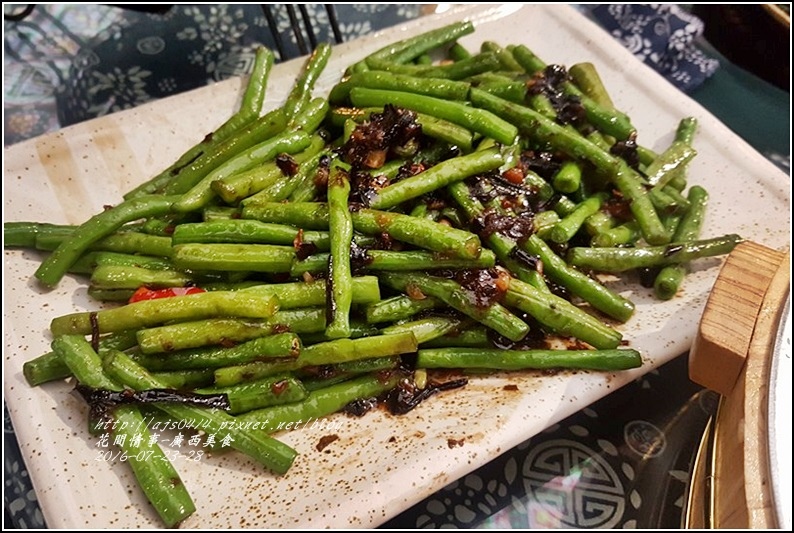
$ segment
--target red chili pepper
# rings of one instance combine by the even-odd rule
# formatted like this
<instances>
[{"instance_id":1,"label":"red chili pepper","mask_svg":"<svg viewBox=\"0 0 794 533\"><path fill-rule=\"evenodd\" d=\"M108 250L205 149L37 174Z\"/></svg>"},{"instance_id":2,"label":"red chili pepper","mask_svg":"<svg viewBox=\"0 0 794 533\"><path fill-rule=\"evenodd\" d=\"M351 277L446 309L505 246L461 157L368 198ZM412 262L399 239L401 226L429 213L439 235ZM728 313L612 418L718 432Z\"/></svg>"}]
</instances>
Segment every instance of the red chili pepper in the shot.
<instances>
[{"instance_id":1,"label":"red chili pepper","mask_svg":"<svg viewBox=\"0 0 794 533\"><path fill-rule=\"evenodd\" d=\"M148 300L202 293L207 291L198 287L180 287L152 290L142 285L129 299L129 303L133 303L141 301Z\"/></svg>"},{"instance_id":2,"label":"red chili pepper","mask_svg":"<svg viewBox=\"0 0 794 533\"><path fill-rule=\"evenodd\" d=\"M514 167L507 170L502 174L504 178L511 183L516 184L522 184L525 176L524 172L520 167Z\"/></svg>"}]
</instances>

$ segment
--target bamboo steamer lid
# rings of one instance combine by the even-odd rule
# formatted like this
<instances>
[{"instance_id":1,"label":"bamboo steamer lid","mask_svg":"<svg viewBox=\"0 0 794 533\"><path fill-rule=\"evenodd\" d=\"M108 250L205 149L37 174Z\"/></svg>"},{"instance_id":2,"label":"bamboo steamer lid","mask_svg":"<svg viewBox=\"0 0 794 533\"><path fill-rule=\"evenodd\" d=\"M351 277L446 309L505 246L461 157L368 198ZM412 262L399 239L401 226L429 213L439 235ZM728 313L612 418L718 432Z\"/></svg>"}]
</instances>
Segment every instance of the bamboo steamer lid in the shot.
<instances>
[{"instance_id":1,"label":"bamboo steamer lid","mask_svg":"<svg viewBox=\"0 0 794 533\"><path fill-rule=\"evenodd\" d=\"M743 242L727 257L707 302L689 358L689 373L692 380L723 395L718 410L706 432L694 467L685 522L686 527L791 529L791 357L790 276L790 252L777 251L752 242Z\"/></svg>"}]
</instances>

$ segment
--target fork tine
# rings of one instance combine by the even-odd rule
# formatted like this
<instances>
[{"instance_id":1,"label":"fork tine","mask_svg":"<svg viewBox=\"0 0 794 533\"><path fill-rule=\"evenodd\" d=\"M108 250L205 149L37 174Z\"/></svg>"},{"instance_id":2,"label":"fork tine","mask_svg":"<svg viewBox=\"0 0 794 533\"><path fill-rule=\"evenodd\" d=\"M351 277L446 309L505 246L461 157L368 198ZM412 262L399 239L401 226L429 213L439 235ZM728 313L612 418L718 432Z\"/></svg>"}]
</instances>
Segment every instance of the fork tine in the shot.
<instances>
[{"instance_id":1,"label":"fork tine","mask_svg":"<svg viewBox=\"0 0 794 533\"><path fill-rule=\"evenodd\" d=\"M333 4L324 4L325 8L328 14L330 24L334 37L336 43L339 44L343 42L343 38L340 29L334 6Z\"/></svg>"},{"instance_id":2,"label":"fork tine","mask_svg":"<svg viewBox=\"0 0 794 533\"><path fill-rule=\"evenodd\" d=\"M305 26L311 48L313 51L317 46L318 42L316 37L308 11L305 4L299 4L298 6Z\"/></svg>"},{"instance_id":3,"label":"fork tine","mask_svg":"<svg viewBox=\"0 0 794 533\"><path fill-rule=\"evenodd\" d=\"M300 24L297 18L295 10L292 4L285 4L293 32L296 38L296 42L301 55L305 55L309 53Z\"/></svg>"},{"instance_id":4,"label":"fork tine","mask_svg":"<svg viewBox=\"0 0 794 533\"><path fill-rule=\"evenodd\" d=\"M261 8L266 19L277 49L279 54L279 58L282 62L287 59L285 52L284 45L279 32L277 24L269 5L265 4L261 4Z\"/></svg>"}]
</instances>

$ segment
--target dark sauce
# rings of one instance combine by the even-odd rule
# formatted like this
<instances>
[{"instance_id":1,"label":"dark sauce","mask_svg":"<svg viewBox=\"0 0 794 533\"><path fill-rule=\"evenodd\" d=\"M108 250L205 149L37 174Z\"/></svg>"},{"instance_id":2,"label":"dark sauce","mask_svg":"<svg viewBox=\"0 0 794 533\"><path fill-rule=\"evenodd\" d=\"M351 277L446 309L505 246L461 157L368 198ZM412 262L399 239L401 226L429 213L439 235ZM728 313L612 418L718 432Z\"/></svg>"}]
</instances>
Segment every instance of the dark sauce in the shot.
<instances>
[{"instance_id":1,"label":"dark sauce","mask_svg":"<svg viewBox=\"0 0 794 533\"><path fill-rule=\"evenodd\" d=\"M570 80L568 73L564 66L553 63L534 75L528 84L528 95L542 95L546 97L556 112L557 123L579 125L585 121L585 110L578 96L566 94L564 90L564 83Z\"/></svg>"},{"instance_id":2,"label":"dark sauce","mask_svg":"<svg viewBox=\"0 0 794 533\"><path fill-rule=\"evenodd\" d=\"M640 162L637 147L636 136L636 132L634 132L625 140L616 141L610 149L610 153L622 159L633 169L638 170Z\"/></svg>"},{"instance_id":3,"label":"dark sauce","mask_svg":"<svg viewBox=\"0 0 794 533\"><path fill-rule=\"evenodd\" d=\"M417 121L415 112L391 105L386 105L382 113L373 113L369 120L357 126L352 133L349 139L339 150L341 158L355 169L373 169L380 168L389 158L400 157L405 157L408 152L416 150L421 134L421 127Z\"/></svg>"},{"instance_id":4,"label":"dark sauce","mask_svg":"<svg viewBox=\"0 0 794 533\"><path fill-rule=\"evenodd\" d=\"M560 161L556 160L553 153L546 151L527 150L521 154L520 161L525 170L532 171L548 181L558 172L561 165Z\"/></svg>"},{"instance_id":5,"label":"dark sauce","mask_svg":"<svg viewBox=\"0 0 794 533\"><path fill-rule=\"evenodd\" d=\"M105 421L112 416L112 411L116 406L126 404L140 404L166 402L187 405L213 408L228 411L230 406L227 394L210 394L206 395L187 392L182 392L170 389L153 389L141 391L133 391L129 389L122 391L112 391L104 389L96 389L79 384L74 388L85 400L89 405L91 419Z\"/></svg>"},{"instance_id":6,"label":"dark sauce","mask_svg":"<svg viewBox=\"0 0 794 533\"><path fill-rule=\"evenodd\" d=\"M421 402L434 395L440 392L464 387L468 382L467 378L462 378L441 382L431 381L422 389L418 389L412 381L406 379L401 381L396 387L387 393L385 400L385 405L391 414L399 415L407 413L417 407Z\"/></svg>"},{"instance_id":7,"label":"dark sauce","mask_svg":"<svg viewBox=\"0 0 794 533\"><path fill-rule=\"evenodd\" d=\"M330 444L339 439L339 436L335 434L331 435L328 435L321 437L318 443L315 447L318 452L321 452L330 445Z\"/></svg>"},{"instance_id":8,"label":"dark sauce","mask_svg":"<svg viewBox=\"0 0 794 533\"><path fill-rule=\"evenodd\" d=\"M299 171L300 165L291 155L282 153L277 156L275 160L276 165L281 171L285 175L290 177L295 175Z\"/></svg>"},{"instance_id":9,"label":"dark sauce","mask_svg":"<svg viewBox=\"0 0 794 533\"><path fill-rule=\"evenodd\" d=\"M94 351L97 352L99 351L99 343L100 333L98 321L98 316L97 312L89 312L89 319L91 331L91 345Z\"/></svg>"}]
</instances>

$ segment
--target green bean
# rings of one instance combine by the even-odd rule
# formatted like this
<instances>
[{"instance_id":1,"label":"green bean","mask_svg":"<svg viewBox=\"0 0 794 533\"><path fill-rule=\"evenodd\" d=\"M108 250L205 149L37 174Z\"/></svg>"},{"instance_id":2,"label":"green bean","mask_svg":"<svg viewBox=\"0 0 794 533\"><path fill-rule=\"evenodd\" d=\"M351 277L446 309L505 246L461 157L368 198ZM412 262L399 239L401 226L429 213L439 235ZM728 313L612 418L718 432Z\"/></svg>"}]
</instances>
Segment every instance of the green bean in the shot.
<instances>
[{"instance_id":1,"label":"green bean","mask_svg":"<svg viewBox=\"0 0 794 533\"><path fill-rule=\"evenodd\" d=\"M284 104L284 108L287 116L291 118L300 114L304 109L310 100L312 91L319 76L326 66L331 54L331 46L327 43L318 43L317 47L315 48L306 61L300 73L295 81L294 85Z\"/></svg>"},{"instance_id":2,"label":"green bean","mask_svg":"<svg viewBox=\"0 0 794 533\"><path fill-rule=\"evenodd\" d=\"M351 319L350 324L350 338L358 338L378 334L379 332L376 326L359 319ZM301 338L305 345L310 345L328 341L335 339L328 336L325 329L319 330L318 331L301 334Z\"/></svg>"},{"instance_id":3,"label":"green bean","mask_svg":"<svg viewBox=\"0 0 794 533\"><path fill-rule=\"evenodd\" d=\"M285 360L261 361L255 361L238 365L227 366L214 369L214 385L217 387L227 387L258 380L277 375L293 372L299 369L300 365L296 359L287 359Z\"/></svg>"},{"instance_id":4,"label":"green bean","mask_svg":"<svg viewBox=\"0 0 794 533\"><path fill-rule=\"evenodd\" d=\"M3 238L3 243L4 247L19 247L32 249L36 247L37 236L50 231L66 231L69 235L73 231L75 227L46 223L23 221L21 222L4 222L3 227L4 231Z\"/></svg>"},{"instance_id":5,"label":"green bean","mask_svg":"<svg viewBox=\"0 0 794 533\"><path fill-rule=\"evenodd\" d=\"M669 192L676 190L666 186L664 189L659 189L653 188L648 191L648 196L653 206L662 217L666 217L670 215L681 214L687 210L689 206L688 201L676 191L672 194Z\"/></svg>"},{"instance_id":6,"label":"green bean","mask_svg":"<svg viewBox=\"0 0 794 533\"><path fill-rule=\"evenodd\" d=\"M512 102L522 104L527 100L527 89L526 82L509 80L507 81L485 81L479 82L474 85L479 89L484 90L491 94Z\"/></svg>"},{"instance_id":7,"label":"green bean","mask_svg":"<svg viewBox=\"0 0 794 533\"><path fill-rule=\"evenodd\" d=\"M490 268L495 265L495 257L492 251L488 249L483 249L479 257L475 259L461 259L453 257L448 257L441 254L416 250L417 251L399 251L377 250L367 250L366 268L370 270L397 270L402 271L444 269L467 269Z\"/></svg>"},{"instance_id":8,"label":"green bean","mask_svg":"<svg viewBox=\"0 0 794 533\"><path fill-rule=\"evenodd\" d=\"M56 352L52 351L27 361L23 365L23 375L30 386L36 386L48 382L66 378L70 376L71 372L67 366Z\"/></svg>"},{"instance_id":9,"label":"green bean","mask_svg":"<svg viewBox=\"0 0 794 533\"><path fill-rule=\"evenodd\" d=\"M540 274L535 270L527 268L514 259L513 254L517 243L513 240L493 231L487 238L487 243L494 252L497 259L519 278L530 283L537 284ZM447 187L447 191L464 211L469 220L473 220L483 215L485 208L472 194L467 184L459 181ZM538 176L541 181L545 182Z\"/></svg>"},{"instance_id":10,"label":"green bean","mask_svg":"<svg viewBox=\"0 0 794 533\"><path fill-rule=\"evenodd\" d=\"M414 352L417 348L417 341L411 331L405 331L400 333L384 334L354 339L337 339L304 347L297 359L299 367L334 364L368 358L388 356Z\"/></svg>"},{"instance_id":11,"label":"green bean","mask_svg":"<svg viewBox=\"0 0 794 533\"><path fill-rule=\"evenodd\" d=\"M479 238L474 234L467 231L456 229L434 221L412 217L408 215L371 209L361 209L352 213L354 228L363 233L373 235L385 233L397 240L411 244L425 249L466 259L476 259L480 254L482 249Z\"/></svg>"},{"instance_id":12,"label":"green bean","mask_svg":"<svg viewBox=\"0 0 794 533\"><path fill-rule=\"evenodd\" d=\"M195 512L195 505L178 474L160 447L156 443L152 443L152 437L146 426L146 422L138 407L130 405L120 405L114 410L113 441L118 443L137 480L143 491L167 527L174 527Z\"/></svg>"},{"instance_id":13,"label":"green bean","mask_svg":"<svg viewBox=\"0 0 794 533\"><path fill-rule=\"evenodd\" d=\"M473 137L472 132L465 128L446 120L421 113L417 113L417 121L422 128L422 132L429 137L446 142L452 147L456 147L460 149L462 153L468 153L472 151Z\"/></svg>"},{"instance_id":14,"label":"green bean","mask_svg":"<svg viewBox=\"0 0 794 533\"><path fill-rule=\"evenodd\" d=\"M456 62L428 66L422 65L402 64L387 62L380 62L377 66L379 70L384 70L396 74L408 75L423 78L461 80L500 68L500 62L495 53L480 53Z\"/></svg>"},{"instance_id":15,"label":"green bean","mask_svg":"<svg viewBox=\"0 0 794 533\"><path fill-rule=\"evenodd\" d=\"M174 246L172 259L177 268L184 269L229 271L250 271L276 273L288 272L295 256L295 249L291 246L285 246L262 244L206 243L187 243Z\"/></svg>"},{"instance_id":16,"label":"green bean","mask_svg":"<svg viewBox=\"0 0 794 533\"><path fill-rule=\"evenodd\" d=\"M318 307L309 307L279 311L265 320L221 318L191 321L138 330L137 336L140 349L143 353L173 352L206 346L225 345L231 342L243 342L279 332L310 333L325 331L325 309Z\"/></svg>"},{"instance_id":17,"label":"green bean","mask_svg":"<svg viewBox=\"0 0 794 533\"><path fill-rule=\"evenodd\" d=\"M100 265L94 269L90 279L93 288L101 290L136 289L142 286L153 288L181 287L190 284L194 281L192 277L183 273L171 270L154 270L145 268L130 266Z\"/></svg>"},{"instance_id":18,"label":"green bean","mask_svg":"<svg viewBox=\"0 0 794 533\"><path fill-rule=\"evenodd\" d=\"M147 256L136 254L124 253L105 251L96 251L88 254L94 267L105 266L129 266L154 270L172 270L174 267L172 262L166 258L153 256Z\"/></svg>"},{"instance_id":19,"label":"green bean","mask_svg":"<svg viewBox=\"0 0 794 533\"><path fill-rule=\"evenodd\" d=\"M259 118L224 141L178 170L173 175L171 181L161 189L166 194L184 194L192 188L206 176L236 157L241 153L283 132L287 124L287 118L282 110L275 110Z\"/></svg>"},{"instance_id":20,"label":"green bean","mask_svg":"<svg viewBox=\"0 0 794 533\"><path fill-rule=\"evenodd\" d=\"M433 50L445 44L453 42L475 30L472 22L457 22L388 45L367 56L364 61L372 68L376 70L378 64L384 61L394 63L407 63L422 54Z\"/></svg>"},{"instance_id":21,"label":"green bean","mask_svg":"<svg viewBox=\"0 0 794 533\"><path fill-rule=\"evenodd\" d=\"M135 292L135 289L105 289L89 286L87 291L88 296L97 301L104 302L121 302L126 303L131 299Z\"/></svg>"},{"instance_id":22,"label":"green bean","mask_svg":"<svg viewBox=\"0 0 794 533\"><path fill-rule=\"evenodd\" d=\"M280 202L289 199L293 201L306 201L313 200L316 192L316 186L314 179L320 167L321 162L331 158L329 149L324 149L305 162L301 164L296 174L289 179L280 181L272 185L263 191L240 201L243 206L264 202ZM305 200L301 197L306 194Z\"/></svg>"},{"instance_id":23,"label":"green bean","mask_svg":"<svg viewBox=\"0 0 794 533\"><path fill-rule=\"evenodd\" d=\"M471 53L462 45L458 42L454 42L448 51L448 55L452 60L457 61L471 57Z\"/></svg>"},{"instance_id":24,"label":"green bean","mask_svg":"<svg viewBox=\"0 0 794 533\"><path fill-rule=\"evenodd\" d=\"M326 99L321 97L317 97L310 100L305 106L299 114L294 117L290 123L290 126L298 130L301 130L310 135L316 132L327 116L329 109L329 105Z\"/></svg>"},{"instance_id":25,"label":"green bean","mask_svg":"<svg viewBox=\"0 0 794 533\"><path fill-rule=\"evenodd\" d=\"M328 307L328 324L325 334L332 338L344 338L350 336L349 314L352 301L352 274L350 261L353 232L353 224L348 205L348 199L350 191L350 182L346 171L332 162L328 184L329 231L331 238L331 249L328 265L329 300Z\"/></svg>"},{"instance_id":26,"label":"green bean","mask_svg":"<svg viewBox=\"0 0 794 533\"><path fill-rule=\"evenodd\" d=\"M708 194L705 189L699 186L692 186L689 191L688 198L690 202L690 208L682 217L677 227L673 238L675 242L686 242L698 239L703 220L708 199ZM664 266L656 276L654 282L654 292L658 299L667 300L673 298L677 292L687 272L687 267L686 263Z\"/></svg>"},{"instance_id":27,"label":"green bean","mask_svg":"<svg viewBox=\"0 0 794 533\"><path fill-rule=\"evenodd\" d=\"M552 178L552 184L554 189L562 193L572 193L578 191L581 184L582 171L580 166L576 163L572 161L564 161L559 170Z\"/></svg>"},{"instance_id":28,"label":"green bean","mask_svg":"<svg viewBox=\"0 0 794 533\"><path fill-rule=\"evenodd\" d=\"M258 220L270 223L288 224L306 230L328 230L329 224L328 208L326 203L314 202L267 202L251 205L244 205L241 218Z\"/></svg>"},{"instance_id":29,"label":"green bean","mask_svg":"<svg viewBox=\"0 0 794 533\"><path fill-rule=\"evenodd\" d=\"M670 237L661 221L653 204L651 197L637 178L636 174L626 164L621 164L613 180L623 196L630 201L630 208L646 242L653 245L665 244L670 241Z\"/></svg>"},{"instance_id":30,"label":"green bean","mask_svg":"<svg viewBox=\"0 0 794 533\"><path fill-rule=\"evenodd\" d=\"M322 231L303 231L293 226L281 224L270 224L254 220L236 219L227 219L208 222L181 224L176 227L172 236L172 241L174 245L190 243L235 243L291 245L298 239L303 243L312 244L319 250L328 250L330 245L330 238L328 232Z\"/></svg>"},{"instance_id":31,"label":"green bean","mask_svg":"<svg viewBox=\"0 0 794 533\"><path fill-rule=\"evenodd\" d=\"M387 322L394 322L409 318L423 311L430 309L437 308L443 305L443 302L435 298L429 297L422 299L415 299L405 295L399 295L387 299L369 304L365 308L367 322L373 324Z\"/></svg>"},{"instance_id":32,"label":"green bean","mask_svg":"<svg viewBox=\"0 0 794 533\"><path fill-rule=\"evenodd\" d=\"M662 246L653 246L630 248L572 248L568 250L567 259L570 264L578 268L589 269L604 272L619 272L635 269L684 263L701 258L729 254L742 239L739 235L731 234L722 236L708 239L680 242L675 242Z\"/></svg>"},{"instance_id":33,"label":"green bean","mask_svg":"<svg viewBox=\"0 0 794 533\"><path fill-rule=\"evenodd\" d=\"M417 368L463 368L507 370L567 368L612 371L624 370L639 367L643 363L639 351L630 349L588 350L513 350L470 348L440 348L436 349L422 349L418 351Z\"/></svg>"},{"instance_id":34,"label":"green bean","mask_svg":"<svg viewBox=\"0 0 794 533\"><path fill-rule=\"evenodd\" d=\"M439 189L451 183L464 180L468 177L486 172L497 168L504 163L504 159L496 148L487 150L479 150L471 154L446 160L414 176L403 179L379 190L369 205L375 209L388 209L406 201Z\"/></svg>"},{"instance_id":35,"label":"green bean","mask_svg":"<svg viewBox=\"0 0 794 533\"><path fill-rule=\"evenodd\" d=\"M574 211L556 223L549 233L551 240L557 243L564 243L569 241L579 230L587 218L600 210L602 204L606 199L606 193L598 193L586 199L578 205Z\"/></svg>"},{"instance_id":36,"label":"green bean","mask_svg":"<svg viewBox=\"0 0 794 533\"><path fill-rule=\"evenodd\" d=\"M369 209L362 209L351 212L354 228L364 234L377 235L385 233L397 240L433 251L447 254L457 257L471 259L479 257L481 250L479 238L474 234L447 226L443 224L398 213ZM267 203L243 208L243 217L269 222L290 224L307 229L328 229L328 204L315 202L302 203Z\"/></svg>"},{"instance_id":37,"label":"green bean","mask_svg":"<svg viewBox=\"0 0 794 533\"><path fill-rule=\"evenodd\" d=\"M276 161L265 163L245 171L216 179L210 183L210 190L228 205L235 205L244 199L265 189L274 184L287 178Z\"/></svg>"},{"instance_id":38,"label":"green bean","mask_svg":"<svg viewBox=\"0 0 794 533\"><path fill-rule=\"evenodd\" d=\"M451 146L458 147L464 154L472 151L473 133L466 128L446 120L423 113L416 113L416 120L422 127L422 133L429 137L447 142ZM345 119L349 118L361 123L368 119L372 113L383 113L383 107L367 107L365 108L335 108L331 113L331 122L338 126L342 125ZM384 166L394 163L398 163L398 160L393 162L387 162ZM396 171L401 165L397 165Z\"/></svg>"},{"instance_id":39,"label":"green bean","mask_svg":"<svg viewBox=\"0 0 794 533\"><path fill-rule=\"evenodd\" d=\"M206 222L210 222L218 220L227 220L235 218L239 218L240 210L238 207L224 206L207 206L202 211L201 221Z\"/></svg>"},{"instance_id":40,"label":"green bean","mask_svg":"<svg viewBox=\"0 0 794 533\"><path fill-rule=\"evenodd\" d=\"M622 339L621 334L566 300L553 294L540 290L529 284L512 278L504 300L505 305L518 309L530 315L541 324L549 328L556 334L574 337L587 343L598 349L609 349L616 348Z\"/></svg>"},{"instance_id":41,"label":"green bean","mask_svg":"<svg viewBox=\"0 0 794 533\"><path fill-rule=\"evenodd\" d=\"M513 341L521 340L529 332L529 326L499 303L494 302L486 306L478 306L473 302L470 294L455 281L416 273L400 273L390 272L380 274L379 278L385 283L393 288L404 292L413 297L418 293L434 297Z\"/></svg>"},{"instance_id":42,"label":"green bean","mask_svg":"<svg viewBox=\"0 0 794 533\"><path fill-rule=\"evenodd\" d=\"M89 343L82 335L65 334L55 337L51 344L53 350L68 368L71 374L75 376L80 383L92 388L120 391L123 387L107 376L102 369L102 360Z\"/></svg>"},{"instance_id":43,"label":"green bean","mask_svg":"<svg viewBox=\"0 0 794 533\"><path fill-rule=\"evenodd\" d=\"M551 233L556 225L561 220L558 214L554 211L542 211L537 213L533 219L533 226L537 235L544 240L551 240Z\"/></svg>"},{"instance_id":44,"label":"green bean","mask_svg":"<svg viewBox=\"0 0 794 533\"><path fill-rule=\"evenodd\" d=\"M437 117L460 125L504 144L512 144L518 133L516 127L487 110L468 106L462 103L444 100L427 96L397 91L393 91L355 87L350 92L351 101L357 106L383 106L387 104L392 104Z\"/></svg>"},{"instance_id":45,"label":"green bean","mask_svg":"<svg viewBox=\"0 0 794 533\"><path fill-rule=\"evenodd\" d=\"M312 136L312 141L308 148L292 157L293 161L298 163L298 172L293 176L285 177L267 185L262 190L244 198L240 195L231 199L240 198L240 205L259 202L279 202L286 199L303 181L306 174L317 168L321 157L328 154L322 135L316 134ZM213 181L213 188L219 188L223 180ZM217 194L223 198L223 194ZM307 164L308 168L304 169Z\"/></svg>"},{"instance_id":46,"label":"green bean","mask_svg":"<svg viewBox=\"0 0 794 533\"><path fill-rule=\"evenodd\" d=\"M591 239L591 245L595 247L612 247L626 245L633 245L638 241L641 235L638 225L633 221L629 221L603 231Z\"/></svg>"},{"instance_id":47,"label":"green bean","mask_svg":"<svg viewBox=\"0 0 794 533\"><path fill-rule=\"evenodd\" d=\"M265 284L250 288L247 292L255 293L261 295L275 295L278 299L280 309L288 309L325 304L326 293L329 289L326 280L319 279L308 282L294 282L270 284ZM377 277L371 276L357 276L350 279L350 284L352 303L365 304L381 300Z\"/></svg>"},{"instance_id":48,"label":"green bean","mask_svg":"<svg viewBox=\"0 0 794 533\"><path fill-rule=\"evenodd\" d=\"M155 216L166 213L170 210L177 198L172 196L153 195L125 201L118 205L94 216L77 228L67 240L61 243L51 255L43 261L34 274L43 284L49 287L56 286L71 266L93 243L115 231L127 222L150 216Z\"/></svg>"},{"instance_id":49,"label":"green bean","mask_svg":"<svg viewBox=\"0 0 794 533\"><path fill-rule=\"evenodd\" d=\"M211 369L196 369L192 370L180 370L174 371L152 372L152 376L162 383L165 388L179 390L191 390L212 385L214 374Z\"/></svg>"},{"instance_id":50,"label":"green bean","mask_svg":"<svg viewBox=\"0 0 794 533\"><path fill-rule=\"evenodd\" d=\"M414 76L398 74L384 71L370 71L354 74L331 89L329 96L329 102L339 104L347 100L351 87L365 87L373 89L379 89L392 90L425 95L450 100L463 100L467 98L470 86L468 82L444 79L426 78L418 78Z\"/></svg>"},{"instance_id":51,"label":"green bean","mask_svg":"<svg viewBox=\"0 0 794 533\"><path fill-rule=\"evenodd\" d=\"M270 376L257 380L224 387L209 387L196 390L198 394L226 394L230 405L229 413L235 415L266 407L303 401L308 395L308 391L298 379L288 375L280 376Z\"/></svg>"},{"instance_id":52,"label":"green bean","mask_svg":"<svg viewBox=\"0 0 794 533\"><path fill-rule=\"evenodd\" d=\"M661 189L667 185L675 175L691 161L696 156L696 151L688 144L679 141L675 141L663 152L647 167L645 172L647 176L648 183L656 188Z\"/></svg>"},{"instance_id":53,"label":"green bean","mask_svg":"<svg viewBox=\"0 0 794 533\"><path fill-rule=\"evenodd\" d=\"M119 232L109 235L94 242L89 248L90 250L107 251L121 253L146 255L167 258L172 255L171 240L169 237L159 236L130 231L119 231Z\"/></svg>"},{"instance_id":54,"label":"green bean","mask_svg":"<svg viewBox=\"0 0 794 533\"><path fill-rule=\"evenodd\" d=\"M229 316L259 318L266 318L273 315L277 308L277 300L274 296L251 294L239 292L210 292L152 300L139 301L122 307L102 310L95 312L80 312L53 318L50 328L54 336L77 333L86 335L95 332L103 333L148 327L170 321L183 321L220 316Z\"/></svg>"},{"instance_id":55,"label":"green bean","mask_svg":"<svg viewBox=\"0 0 794 533\"><path fill-rule=\"evenodd\" d=\"M207 369L242 364L256 360L266 360L278 358L296 358L302 349L302 341L295 332L285 332L260 337L232 347L216 346L189 350L171 351L164 353L147 353L142 350L142 354L136 354L134 358L138 363L150 370Z\"/></svg>"},{"instance_id":56,"label":"green bean","mask_svg":"<svg viewBox=\"0 0 794 533\"><path fill-rule=\"evenodd\" d=\"M260 113L264 104L268 77L275 60L275 56L272 51L265 47L257 47L255 54L255 59L253 68L245 91L243 95L240 112L246 116L257 117ZM233 130L239 127L230 126Z\"/></svg>"},{"instance_id":57,"label":"green bean","mask_svg":"<svg viewBox=\"0 0 794 533\"><path fill-rule=\"evenodd\" d=\"M400 251L380 250L371 249L365 252L363 269L370 271L403 271L449 269L466 269L489 268L495 266L495 255L488 249L483 249L478 259L461 259L436 253L417 250ZM306 272L313 273L326 272L329 254L315 254L303 260L294 262L290 272L291 276L300 276Z\"/></svg>"},{"instance_id":58,"label":"green bean","mask_svg":"<svg viewBox=\"0 0 794 533\"><path fill-rule=\"evenodd\" d=\"M381 333L385 335L407 332L411 332L415 337L417 344L422 344L452 332L457 331L462 323L461 319L437 316L432 316L397 324L381 329Z\"/></svg>"},{"instance_id":59,"label":"green bean","mask_svg":"<svg viewBox=\"0 0 794 533\"><path fill-rule=\"evenodd\" d=\"M575 269L569 267L563 259L555 254L537 235L532 235L522 243L522 248L529 253L539 258L543 264L543 271L545 275L555 282L569 289L572 293L586 301L596 309L617 320L624 322L630 318L634 311L634 304L625 298L613 292L596 280Z\"/></svg>"},{"instance_id":60,"label":"green bean","mask_svg":"<svg viewBox=\"0 0 794 533\"><path fill-rule=\"evenodd\" d=\"M598 211L587 217L584 223L584 226L591 237L594 237L612 228L616 223L616 219L612 215L605 211Z\"/></svg>"},{"instance_id":61,"label":"green bean","mask_svg":"<svg viewBox=\"0 0 794 533\"><path fill-rule=\"evenodd\" d=\"M698 123L696 118L691 116L681 119L677 128L675 136L675 140L689 145L692 145L697 128Z\"/></svg>"},{"instance_id":62,"label":"green bean","mask_svg":"<svg viewBox=\"0 0 794 533\"><path fill-rule=\"evenodd\" d=\"M464 327L423 343L422 348L429 348L462 347L481 347L486 348L493 347L489 337L489 329L482 326L468 324L470 325Z\"/></svg>"},{"instance_id":63,"label":"green bean","mask_svg":"<svg viewBox=\"0 0 794 533\"><path fill-rule=\"evenodd\" d=\"M564 94L578 98L584 109L588 121L606 134L621 140L631 138L636 132L627 115L615 109L614 105L603 105L597 100L591 98L583 92L572 82L563 82L561 86ZM528 73L533 74L546 68L546 64L524 45L519 45L510 50L517 61Z\"/></svg>"},{"instance_id":64,"label":"green bean","mask_svg":"<svg viewBox=\"0 0 794 533\"><path fill-rule=\"evenodd\" d=\"M515 46L508 46L508 50L510 50L514 58L528 74L534 74L546 68L546 63L537 56L524 45L517 45Z\"/></svg>"},{"instance_id":65,"label":"green bean","mask_svg":"<svg viewBox=\"0 0 794 533\"><path fill-rule=\"evenodd\" d=\"M511 51L503 47L492 41L484 41L481 45L481 51L495 53L500 63L505 70L519 72L525 72L523 68L515 59Z\"/></svg>"},{"instance_id":66,"label":"green bean","mask_svg":"<svg viewBox=\"0 0 794 533\"><path fill-rule=\"evenodd\" d=\"M601 106L608 109L615 109L614 104L600 77L596 68L592 63L586 62L573 64L568 70L569 75L580 90L590 98Z\"/></svg>"},{"instance_id":67,"label":"green bean","mask_svg":"<svg viewBox=\"0 0 794 533\"><path fill-rule=\"evenodd\" d=\"M266 425L268 432L273 433L279 431L309 427L309 422L318 423L318 419L339 411L352 401L362 398L370 398L375 397L393 388L401 377L397 371L386 377L379 375L367 375L310 392L307 398L301 402L266 408L249 412L238 416L237 419L241 424L258 422Z\"/></svg>"},{"instance_id":68,"label":"green bean","mask_svg":"<svg viewBox=\"0 0 794 533\"><path fill-rule=\"evenodd\" d=\"M281 153L293 154L305 149L310 145L311 139L303 130L298 130L284 132L259 143L228 160L205 176L174 203L173 209L182 213L199 210L208 204L215 194L211 187L213 181L242 172L248 171L261 164L271 160Z\"/></svg>"}]
</instances>

